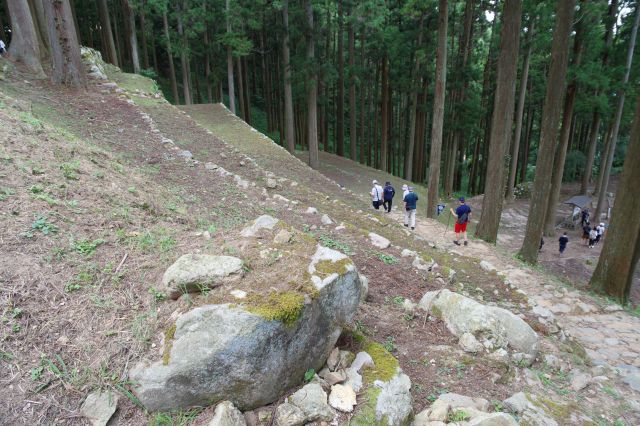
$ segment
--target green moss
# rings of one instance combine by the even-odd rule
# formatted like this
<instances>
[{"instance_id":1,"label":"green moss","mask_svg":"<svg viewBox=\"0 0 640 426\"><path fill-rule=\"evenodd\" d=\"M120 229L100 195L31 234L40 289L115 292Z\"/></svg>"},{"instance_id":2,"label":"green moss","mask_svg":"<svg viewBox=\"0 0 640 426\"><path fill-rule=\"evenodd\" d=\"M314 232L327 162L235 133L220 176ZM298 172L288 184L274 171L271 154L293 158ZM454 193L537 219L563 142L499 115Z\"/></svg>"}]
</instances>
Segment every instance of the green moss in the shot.
<instances>
[{"instance_id":1,"label":"green moss","mask_svg":"<svg viewBox=\"0 0 640 426\"><path fill-rule=\"evenodd\" d=\"M334 262L329 260L319 261L315 266L316 274L323 278L335 273L339 275L345 275L348 271L348 266L354 264L349 258L345 258Z\"/></svg>"},{"instance_id":2,"label":"green moss","mask_svg":"<svg viewBox=\"0 0 640 426\"><path fill-rule=\"evenodd\" d=\"M363 372L363 377L367 383L373 383L375 380L388 381L392 379L398 370L399 364L398 360L391 354L380 344L376 342L370 342L365 345L364 349L373 359L375 366L367 369Z\"/></svg>"},{"instance_id":3,"label":"green moss","mask_svg":"<svg viewBox=\"0 0 640 426\"><path fill-rule=\"evenodd\" d=\"M265 296L256 294L252 295L247 298L247 310L260 316L270 321L280 321L289 326L295 323L300 316L304 305L304 296L297 292L288 291L284 292L272 292Z\"/></svg>"},{"instance_id":4,"label":"green moss","mask_svg":"<svg viewBox=\"0 0 640 426\"><path fill-rule=\"evenodd\" d=\"M437 318L442 318L442 313L441 309L436 306L432 305L429 312L431 315Z\"/></svg>"},{"instance_id":5,"label":"green moss","mask_svg":"<svg viewBox=\"0 0 640 426\"><path fill-rule=\"evenodd\" d=\"M370 386L365 393L365 402L358 405L358 409L354 416L351 418L350 425L353 426L362 426L381 425L386 424L385 419L379 422L376 417L376 410L377 400L381 392L381 389L373 386Z\"/></svg>"},{"instance_id":6,"label":"green moss","mask_svg":"<svg viewBox=\"0 0 640 426\"><path fill-rule=\"evenodd\" d=\"M538 395L534 398L529 394L526 395L530 402L544 410L550 416L561 424L565 423L570 417L573 411L578 408L574 403L566 404L558 402L544 396Z\"/></svg>"},{"instance_id":7,"label":"green moss","mask_svg":"<svg viewBox=\"0 0 640 426\"><path fill-rule=\"evenodd\" d=\"M169 327L165 332L164 346L163 357L163 365L168 365L170 358L170 351L171 351L176 330L176 325L175 323Z\"/></svg>"}]
</instances>

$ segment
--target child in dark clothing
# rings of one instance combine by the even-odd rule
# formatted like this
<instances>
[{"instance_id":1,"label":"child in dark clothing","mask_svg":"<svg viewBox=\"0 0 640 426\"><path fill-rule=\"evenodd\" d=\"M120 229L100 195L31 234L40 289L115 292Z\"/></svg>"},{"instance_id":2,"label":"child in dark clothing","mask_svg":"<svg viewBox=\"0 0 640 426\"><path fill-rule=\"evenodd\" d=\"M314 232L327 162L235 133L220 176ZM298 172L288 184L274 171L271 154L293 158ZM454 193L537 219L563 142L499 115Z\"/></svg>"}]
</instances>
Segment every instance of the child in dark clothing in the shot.
<instances>
[{"instance_id":1,"label":"child in dark clothing","mask_svg":"<svg viewBox=\"0 0 640 426\"><path fill-rule=\"evenodd\" d=\"M565 250L569 241L567 234L567 232L563 232L565 233L559 238L559 252L562 254Z\"/></svg>"}]
</instances>

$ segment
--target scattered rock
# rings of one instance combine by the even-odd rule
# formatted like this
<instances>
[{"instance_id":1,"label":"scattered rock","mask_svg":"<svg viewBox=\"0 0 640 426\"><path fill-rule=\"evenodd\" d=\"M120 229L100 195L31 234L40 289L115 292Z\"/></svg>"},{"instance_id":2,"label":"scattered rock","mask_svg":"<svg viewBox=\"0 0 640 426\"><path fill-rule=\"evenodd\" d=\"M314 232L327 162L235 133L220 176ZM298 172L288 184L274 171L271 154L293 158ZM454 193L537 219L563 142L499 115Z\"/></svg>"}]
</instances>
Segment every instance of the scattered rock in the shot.
<instances>
[{"instance_id":1,"label":"scattered rock","mask_svg":"<svg viewBox=\"0 0 640 426\"><path fill-rule=\"evenodd\" d=\"M318 210L314 207L308 207L305 213L308 214L315 215L313 214L318 214Z\"/></svg>"},{"instance_id":2,"label":"scattered rock","mask_svg":"<svg viewBox=\"0 0 640 426\"><path fill-rule=\"evenodd\" d=\"M182 294L189 292L201 291L204 288L213 288L227 281L232 281L239 278L243 275L243 263L241 259L229 256L217 256L202 254L185 254L167 269L163 276L162 285L171 298L176 299Z\"/></svg>"},{"instance_id":3,"label":"scattered rock","mask_svg":"<svg viewBox=\"0 0 640 426\"><path fill-rule=\"evenodd\" d=\"M105 69L105 64L103 60L100 52L94 49L87 47L81 46L80 50L82 62L85 68L86 74L91 78L97 80L107 80L107 75Z\"/></svg>"},{"instance_id":4,"label":"scattered rock","mask_svg":"<svg viewBox=\"0 0 640 426\"><path fill-rule=\"evenodd\" d=\"M408 312L412 312L415 310L416 304L409 299L405 299L403 302L402 306L404 310Z\"/></svg>"},{"instance_id":5,"label":"scattered rock","mask_svg":"<svg viewBox=\"0 0 640 426\"><path fill-rule=\"evenodd\" d=\"M303 411L299 408L291 403L285 402L277 407L275 415L275 426L301 426L305 424L306 417Z\"/></svg>"},{"instance_id":6,"label":"scattered rock","mask_svg":"<svg viewBox=\"0 0 640 426\"><path fill-rule=\"evenodd\" d=\"M229 292L234 297L238 299L242 299L246 298L247 294L245 291L237 289L235 289Z\"/></svg>"},{"instance_id":7,"label":"scattered rock","mask_svg":"<svg viewBox=\"0 0 640 426\"><path fill-rule=\"evenodd\" d=\"M288 243L291 239L293 235L291 232L285 229L281 229L276 235L274 238L273 242L276 244L284 244Z\"/></svg>"},{"instance_id":8,"label":"scattered rock","mask_svg":"<svg viewBox=\"0 0 640 426\"><path fill-rule=\"evenodd\" d=\"M272 230L276 225L279 221L275 218L269 215L263 215L254 220L251 226L244 228L241 232L242 237L253 237L257 235L262 229Z\"/></svg>"},{"instance_id":9,"label":"scattered rock","mask_svg":"<svg viewBox=\"0 0 640 426\"><path fill-rule=\"evenodd\" d=\"M217 168L219 167L215 164L210 162L206 162L208 163L205 163L205 169L211 171L219 169Z\"/></svg>"},{"instance_id":10,"label":"scattered rock","mask_svg":"<svg viewBox=\"0 0 640 426\"><path fill-rule=\"evenodd\" d=\"M90 421L93 426L106 426L108 422L117 409L118 395L109 391L97 391L89 394L86 398L80 409L80 413Z\"/></svg>"},{"instance_id":11,"label":"scattered rock","mask_svg":"<svg viewBox=\"0 0 640 426\"><path fill-rule=\"evenodd\" d=\"M557 422L551 418L549 418L543 408L536 404L533 403L537 401L536 395L530 394L526 394L523 392L518 392L509 398L503 401L505 409L514 414L518 415L522 424L528 424L534 426L558 426Z\"/></svg>"},{"instance_id":12,"label":"scattered rock","mask_svg":"<svg viewBox=\"0 0 640 426\"><path fill-rule=\"evenodd\" d=\"M559 358L552 354L546 354L544 357L544 362L550 367L555 370L559 370L562 366L562 362Z\"/></svg>"},{"instance_id":13,"label":"scattered rock","mask_svg":"<svg viewBox=\"0 0 640 426\"><path fill-rule=\"evenodd\" d=\"M390 245L390 241L386 238L375 233L372 232L368 234L372 245L381 249L385 249L389 247Z\"/></svg>"},{"instance_id":14,"label":"scattered rock","mask_svg":"<svg viewBox=\"0 0 640 426\"><path fill-rule=\"evenodd\" d=\"M347 385L336 384L332 386L330 395L329 396L329 405L334 408L340 411L345 412L352 412L353 408L356 404L356 394L352 388Z\"/></svg>"},{"instance_id":15,"label":"scattered rock","mask_svg":"<svg viewBox=\"0 0 640 426\"><path fill-rule=\"evenodd\" d=\"M418 255L415 251L407 249L403 249L401 253L401 257L415 257Z\"/></svg>"},{"instance_id":16,"label":"scattered rock","mask_svg":"<svg viewBox=\"0 0 640 426\"><path fill-rule=\"evenodd\" d=\"M234 175L234 179L239 187L243 189L248 189L250 185L249 181L248 181L244 179L240 176L238 175Z\"/></svg>"},{"instance_id":17,"label":"scattered rock","mask_svg":"<svg viewBox=\"0 0 640 426\"><path fill-rule=\"evenodd\" d=\"M336 384L341 383L345 381L347 377L346 372L343 370L331 371L326 368L320 371L319 376L327 382L330 387Z\"/></svg>"},{"instance_id":18,"label":"scattered rock","mask_svg":"<svg viewBox=\"0 0 640 426\"><path fill-rule=\"evenodd\" d=\"M276 179L270 178L268 178L266 182L266 187L270 189L274 189L277 187L277 183Z\"/></svg>"},{"instance_id":19,"label":"scattered rock","mask_svg":"<svg viewBox=\"0 0 640 426\"><path fill-rule=\"evenodd\" d=\"M493 266L490 262L483 260L480 263L480 268L488 272L492 272L497 270L494 265Z\"/></svg>"},{"instance_id":20,"label":"scattered rock","mask_svg":"<svg viewBox=\"0 0 640 426\"><path fill-rule=\"evenodd\" d=\"M483 398L473 398L468 396L452 393L447 393L439 396L439 400L450 405L452 409L459 408L473 408L480 411L487 411L490 407L489 401Z\"/></svg>"},{"instance_id":21,"label":"scattered rock","mask_svg":"<svg viewBox=\"0 0 640 426\"><path fill-rule=\"evenodd\" d=\"M510 347L517 351L525 353L535 359L538 348L538 337L534 330L521 318L511 312L501 308L480 304L474 300L442 288L442 290L427 292L419 303L419 307L433 315L445 321L448 329L456 336L461 336L465 333L477 334L481 333L491 338L494 347Z\"/></svg>"},{"instance_id":22,"label":"scattered rock","mask_svg":"<svg viewBox=\"0 0 640 426\"><path fill-rule=\"evenodd\" d=\"M581 373L577 372L579 373L574 374L571 380L571 388L576 392L581 390L587 387L591 380L591 376L585 373Z\"/></svg>"},{"instance_id":23,"label":"scattered rock","mask_svg":"<svg viewBox=\"0 0 640 426\"><path fill-rule=\"evenodd\" d=\"M213 418L209 424L209 426L246 426L246 422L244 417L240 411L229 401L223 401L217 405L214 414Z\"/></svg>"},{"instance_id":24,"label":"scattered rock","mask_svg":"<svg viewBox=\"0 0 640 426\"><path fill-rule=\"evenodd\" d=\"M431 271L436 262L432 259L430 261L426 262L421 257L417 256L412 263L413 267L419 270L426 271Z\"/></svg>"},{"instance_id":25,"label":"scattered rock","mask_svg":"<svg viewBox=\"0 0 640 426\"><path fill-rule=\"evenodd\" d=\"M485 347L479 342L478 342L474 335L470 333L463 333L458 342L459 346L466 352L473 353L477 353L482 351Z\"/></svg>"},{"instance_id":26,"label":"scattered rock","mask_svg":"<svg viewBox=\"0 0 640 426\"><path fill-rule=\"evenodd\" d=\"M369 289L369 279L365 276L361 274L359 276L362 289L360 303L364 303L365 302L368 295Z\"/></svg>"},{"instance_id":27,"label":"scattered rock","mask_svg":"<svg viewBox=\"0 0 640 426\"><path fill-rule=\"evenodd\" d=\"M482 415L475 417L468 422L467 426L518 426L519 424L513 417L508 414L504 413L487 413Z\"/></svg>"},{"instance_id":28,"label":"scattered rock","mask_svg":"<svg viewBox=\"0 0 640 426\"><path fill-rule=\"evenodd\" d=\"M327 359L326 364L328 368L330 371L334 371L336 369L339 359L339 355L340 351L337 347L332 350Z\"/></svg>"},{"instance_id":29,"label":"scattered rock","mask_svg":"<svg viewBox=\"0 0 640 426\"><path fill-rule=\"evenodd\" d=\"M333 222L329 216L325 214L323 214L321 218L321 223L324 225L329 225L333 224Z\"/></svg>"},{"instance_id":30,"label":"scattered rock","mask_svg":"<svg viewBox=\"0 0 640 426\"><path fill-rule=\"evenodd\" d=\"M357 372L361 372L362 368L369 367L374 367L375 365L373 360L371 356L366 352L359 352L352 363L350 369L351 369Z\"/></svg>"},{"instance_id":31,"label":"scattered rock","mask_svg":"<svg viewBox=\"0 0 640 426\"><path fill-rule=\"evenodd\" d=\"M308 384L289 397L289 402L301 409L305 416L305 423L315 421L331 421L334 416L332 411L327 402L327 395L319 384Z\"/></svg>"},{"instance_id":32,"label":"scattered rock","mask_svg":"<svg viewBox=\"0 0 640 426\"><path fill-rule=\"evenodd\" d=\"M361 375L357 371L352 368L346 370L347 379L345 384L351 387L355 392L359 392L363 385L363 379Z\"/></svg>"}]
</instances>

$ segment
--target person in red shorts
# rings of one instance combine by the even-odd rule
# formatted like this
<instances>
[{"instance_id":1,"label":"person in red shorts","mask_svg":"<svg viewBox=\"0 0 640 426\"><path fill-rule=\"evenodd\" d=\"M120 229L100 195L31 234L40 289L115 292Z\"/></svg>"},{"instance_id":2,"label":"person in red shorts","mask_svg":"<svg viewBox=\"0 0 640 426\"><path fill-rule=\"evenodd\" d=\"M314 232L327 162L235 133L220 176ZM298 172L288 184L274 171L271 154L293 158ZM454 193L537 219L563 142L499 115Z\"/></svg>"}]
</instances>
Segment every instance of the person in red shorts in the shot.
<instances>
[{"instance_id":1,"label":"person in red shorts","mask_svg":"<svg viewBox=\"0 0 640 426\"><path fill-rule=\"evenodd\" d=\"M464 240L464 245L467 246L468 244L466 229L471 215L471 209L465 202L465 198L460 196L459 201L460 205L454 211L452 207L450 210L452 215L456 217L456 221L454 230L456 235L456 240L452 241L457 245L460 245L460 241L461 235Z\"/></svg>"}]
</instances>

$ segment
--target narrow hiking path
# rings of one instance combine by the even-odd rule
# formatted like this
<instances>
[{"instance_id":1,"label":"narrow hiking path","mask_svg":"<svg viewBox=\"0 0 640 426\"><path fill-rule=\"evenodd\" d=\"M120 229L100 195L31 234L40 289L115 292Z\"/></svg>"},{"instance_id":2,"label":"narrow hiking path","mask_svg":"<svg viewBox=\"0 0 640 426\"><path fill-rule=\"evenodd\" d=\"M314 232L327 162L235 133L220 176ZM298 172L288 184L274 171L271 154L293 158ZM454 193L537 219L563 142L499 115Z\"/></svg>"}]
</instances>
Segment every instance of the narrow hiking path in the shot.
<instances>
[{"instance_id":1,"label":"narrow hiking path","mask_svg":"<svg viewBox=\"0 0 640 426\"><path fill-rule=\"evenodd\" d=\"M524 292L539 307L534 307L533 312L544 318L554 317L566 335L576 337L585 348L589 356L596 365L605 363L621 370L625 379L635 391L640 391L640 318L629 314L619 306L588 295L554 279L537 268L531 268L514 259L514 253L501 252L499 248L476 239L470 239L468 246L456 246L452 243L455 236L452 228L431 219L420 218L415 231L416 234L456 255L476 258L490 263L499 274L503 274L511 283ZM403 222L403 214L396 209L389 215L398 222Z\"/></svg>"}]
</instances>

